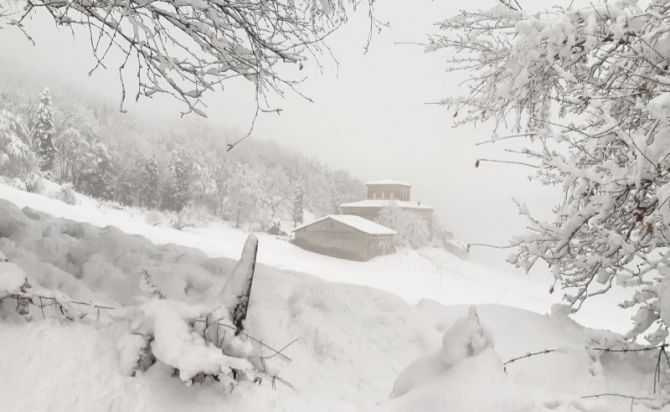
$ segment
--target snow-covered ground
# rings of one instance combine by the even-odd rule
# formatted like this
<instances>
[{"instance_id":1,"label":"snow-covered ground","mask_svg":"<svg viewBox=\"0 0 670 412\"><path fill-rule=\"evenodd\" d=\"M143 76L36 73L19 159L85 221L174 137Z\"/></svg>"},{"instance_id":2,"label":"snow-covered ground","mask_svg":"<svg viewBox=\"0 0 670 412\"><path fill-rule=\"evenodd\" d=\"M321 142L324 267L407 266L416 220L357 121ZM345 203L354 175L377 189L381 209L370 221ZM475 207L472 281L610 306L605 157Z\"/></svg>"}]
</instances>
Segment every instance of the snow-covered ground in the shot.
<instances>
[{"instance_id":1,"label":"snow-covered ground","mask_svg":"<svg viewBox=\"0 0 670 412\"><path fill-rule=\"evenodd\" d=\"M493 303L517 307L544 314L549 312L552 304L560 301L560 293L548 294L551 280L546 276L502 272L477 263L460 259L440 249L402 250L393 255L377 257L368 262L357 262L320 255L300 248L283 239L268 235L260 235L259 262L275 268L308 274L327 280L368 286L387 291L411 303L415 303L424 298L430 298L448 305ZM206 227L175 230L165 225L151 225L146 222L154 220L143 211L111 206L79 194L79 205L72 206L51 198L18 190L7 185L0 184L0 199L8 199L21 208L28 207L51 215L88 223L100 227L113 226L129 234L139 234L158 244L175 244L199 249L211 257L238 258L248 233L221 223L214 223ZM631 312L615 307L622 299L614 293L586 303L576 318L579 322L590 327L604 328L624 333L629 329ZM48 187L47 192L57 192L57 187Z\"/></svg>"},{"instance_id":2,"label":"snow-covered ground","mask_svg":"<svg viewBox=\"0 0 670 412\"><path fill-rule=\"evenodd\" d=\"M286 383L242 384L230 393L218 384L183 385L161 362L132 378L123 373L119 322L92 314L77 322L58 321L58 316L36 316L29 323L14 315L0 321L0 396L3 410L18 411L159 411L205 410L274 411L356 410L539 411L629 411L631 400L614 397L581 398L588 395L612 392L647 396L654 365L653 354L626 355L586 350L585 346L603 346L620 340L616 335L586 329L560 314L546 315L555 298L546 294L546 283L488 269L437 250L405 251L361 264L309 253L275 237L260 237L259 265L253 287L246 330L276 349L298 338L284 353L293 360L271 359L272 368ZM131 304L148 293L138 285L145 268L169 298L197 304L211 302L213 292L224 284L248 234L221 225L183 231L148 225L142 212L105 206L83 197L77 206L0 185L0 250L11 263L0 263L0 277L17 265L35 286L67 293L71 298L117 306ZM479 356L452 356L453 336L469 336L456 327L441 349L443 334L468 312L465 304L477 304L482 324L491 336ZM416 388L390 400L397 375L408 376ZM547 349L559 351L508 364L505 374L501 362L526 353ZM448 366L439 363L447 344L451 347ZM636 401L635 410L647 410Z\"/></svg>"}]
</instances>

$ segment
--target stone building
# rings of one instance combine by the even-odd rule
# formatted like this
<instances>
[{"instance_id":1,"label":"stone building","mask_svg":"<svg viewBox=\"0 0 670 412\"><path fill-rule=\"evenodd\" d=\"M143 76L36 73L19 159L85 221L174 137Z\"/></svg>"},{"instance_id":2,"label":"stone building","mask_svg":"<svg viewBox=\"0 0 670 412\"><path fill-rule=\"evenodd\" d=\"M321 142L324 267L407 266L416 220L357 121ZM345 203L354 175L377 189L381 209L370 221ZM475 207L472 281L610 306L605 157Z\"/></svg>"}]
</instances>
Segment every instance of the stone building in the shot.
<instances>
[{"instance_id":1,"label":"stone building","mask_svg":"<svg viewBox=\"0 0 670 412\"><path fill-rule=\"evenodd\" d=\"M329 215L299 227L293 230L295 244L305 249L332 256L341 258L366 261L375 256L391 253L395 252L396 231L358 216L348 215Z\"/></svg>"},{"instance_id":2,"label":"stone building","mask_svg":"<svg viewBox=\"0 0 670 412\"><path fill-rule=\"evenodd\" d=\"M367 199L355 202L347 203L340 205L340 213L359 216L369 220L376 220L382 209L390 207L395 208L399 208L414 213L426 221L428 228L432 231L433 218L434 208L419 201L415 201L411 200L411 185L403 182L390 180L380 180L367 183Z\"/></svg>"}]
</instances>

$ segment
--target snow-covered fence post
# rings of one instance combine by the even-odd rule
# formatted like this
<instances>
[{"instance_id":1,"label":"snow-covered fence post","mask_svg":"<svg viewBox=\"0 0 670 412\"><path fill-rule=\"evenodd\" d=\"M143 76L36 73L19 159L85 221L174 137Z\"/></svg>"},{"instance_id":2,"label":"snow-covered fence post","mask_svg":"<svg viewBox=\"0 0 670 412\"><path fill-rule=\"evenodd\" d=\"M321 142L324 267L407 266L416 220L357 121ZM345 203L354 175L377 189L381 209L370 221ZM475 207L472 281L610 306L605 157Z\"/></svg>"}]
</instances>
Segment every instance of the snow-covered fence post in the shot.
<instances>
[{"instance_id":1,"label":"snow-covered fence post","mask_svg":"<svg viewBox=\"0 0 670 412\"><path fill-rule=\"evenodd\" d=\"M231 311L233 323L236 327L236 336L244 329L243 321L246 319L255 269L258 247L258 238L254 235L250 235L245 243L241 257L234 269L230 280L224 290L228 289L230 298L233 298L235 303ZM227 288L230 283L231 287Z\"/></svg>"},{"instance_id":2,"label":"snow-covered fence post","mask_svg":"<svg viewBox=\"0 0 670 412\"><path fill-rule=\"evenodd\" d=\"M244 245L240 259L235 266L228 281L216 298L222 304L210 314L207 319L207 327L205 331L205 335L208 340L218 346L221 346L225 336L221 332L220 324L226 320L230 319L235 327L235 335L239 335L243 331L250 298L252 284L255 271L256 260L258 248L258 238L254 235L249 235Z\"/></svg>"}]
</instances>

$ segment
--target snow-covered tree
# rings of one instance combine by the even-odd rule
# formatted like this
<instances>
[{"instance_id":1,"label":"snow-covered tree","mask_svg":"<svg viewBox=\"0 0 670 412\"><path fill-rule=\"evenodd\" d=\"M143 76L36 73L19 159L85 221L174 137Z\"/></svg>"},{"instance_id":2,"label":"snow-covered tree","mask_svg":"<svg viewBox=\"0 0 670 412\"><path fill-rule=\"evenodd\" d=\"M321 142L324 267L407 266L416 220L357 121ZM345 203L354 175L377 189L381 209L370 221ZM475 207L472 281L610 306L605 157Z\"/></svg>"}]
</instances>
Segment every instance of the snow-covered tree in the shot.
<instances>
[{"instance_id":1,"label":"snow-covered tree","mask_svg":"<svg viewBox=\"0 0 670 412\"><path fill-rule=\"evenodd\" d=\"M141 171L140 184L140 202L143 207L152 208L158 207L160 200L160 192L159 188L160 178L160 171L156 157L152 156L150 159L145 160Z\"/></svg>"},{"instance_id":2,"label":"snow-covered tree","mask_svg":"<svg viewBox=\"0 0 670 412\"><path fill-rule=\"evenodd\" d=\"M174 211L179 212L187 205L191 198L190 188L191 180L191 171L186 159L184 153L180 151L175 151L172 156L169 167L169 179L165 188L165 192L163 196L163 208Z\"/></svg>"},{"instance_id":3,"label":"snow-covered tree","mask_svg":"<svg viewBox=\"0 0 670 412\"><path fill-rule=\"evenodd\" d=\"M39 161L40 169L44 171L52 170L56 154L56 148L54 143L55 127L55 122L52 105L50 89L46 88L41 92L39 99L39 103L35 109L31 133L33 145Z\"/></svg>"},{"instance_id":4,"label":"snow-covered tree","mask_svg":"<svg viewBox=\"0 0 670 412\"><path fill-rule=\"evenodd\" d=\"M294 191L294 195L292 207L292 218L294 226L298 227L298 225L303 223L304 219L304 195L302 187L297 186Z\"/></svg>"},{"instance_id":5,"label":"snow-covered tree","mask_svg":"<svg viewBox=\"0 0 670 412\"><path fill-rule=\"evenodd\" d=\"M510 257L510 262L527 270L540 260L547 262L566 291L565 298L575 311L588 297L605 293L616 283L638 287L638 292L624 306L637 306L639 310L631 337L645 332L652 343L667 338L670 321L670 201L670 2L658 0L648 2L618 1L593 3L584 8L556 7L546 13L528 14L514 2L503 2L487 12L464 12L440 23L441 32L432 37L428 50L447 48L454 51L451 68L467 70L470 80L468 96L445 99L443 103L453 109L457 123L490 122L498 129L511 128L508 135L493 134L491 141L528 140L518 162L535 169L537 179L563 192L562 200L553 210L554 220L546 221L536 218L522 204L519 211L529 219L530 233L512 241L519 251Z\"/></svg>"},{"instance_id":6,"label":"snow-covered tree","mask_svg":"<svg viewBox=\"0 0 670 412\"><path fill-rule=\"evenodd\" d=\"M262 174L261 184L263 187L262 206L268 210L270 223L288 215L290 184L288 176L284 169L278 166L273 166L264 170Z\"/></svg>"},{"instance_id":7,"label":"snow-covered tree","mask_svg":"<svg viewBox=\"0 0 670 412\"><path fill-rule=\"evenodd\" d=\"M218 162L214 164L213 163L211 171L213 184L214 182L213 194L216 203L215 214L220 217L225 217L225 211L228 187L228 183L227 183L232 171L232 167L230 163L226 162Z\"/></svg>"},{"instance_id":8,"label":"snow-covered tree","mask_svg":"<svg viewBox=\"0 0 670 412\"><path fill-rule=\"evenodd\" d=\"M397 241L399 245L417 248L424 246L430 241L430 230L426 221L420 216L413 212L396 207L387 207L382 209L376 219L378 223L391 228L398 232Z\"/></svg>"},{"instance_id":9,"label":"snow-covered tree","mask_svg":"<svg viewBox=\"0 0 670 412\"><path fill-rule=\"evenodd\" d=\"M25 177L37 169L37 161L30 147L30 143L27 128L18 116L7 110L0 110L0 175L15 178L21 178Z\"/></svg>"},{"instance_id":10,"label":"snow-covered tree","mask_svg":"<svg viewBox=\"0 0 670 412\"><path fill-rule=\"evenodd\" d=\"M59 181L64 181L75 182L81 171L84 160L92 147L87 140L78 129L70 127L61 133L55 138L56 156L56 161Z\"/></svg>"},{"instance_id":11,"label":"snow-covered tree","mask_svg":"<svg viewBox=\"0 0 670 412\"><path fill-rule=\"evenodd\" d=\"M142 173L144 170L144 160L136 155L134 156L123 153L119 154L115 153L112 157L114 161L113 165L114 173L114 185L113 189L114 195L114 200L124 205L132 206L138 203L142 195Z\"/></svg>"},{"instance_id":12,"label":"snow-covered tree","mask_svg":"<svg viewBox=\"0 0 670 412\"><path fill-rule=\"evenodd\" d=\"M114 180L114 172L112 160L108 148L104 143L97 142L93 144L83 160L82 168L75 181L73 182L76 189L81 192L100 199L111 200L114 198L113 184Z\"/></svg>"},{"instance_id":13,"label":"snow-covered tree","mask_svg":"<svg viewBox=\"0 0 670 412\"><path fill-rule=\"evenodd\" d=\"M236 164L232 169L229 177L226 181L226 197L224 203L224 212L227 218L234 222L236 227L240 227L242 223L256 223L263 220L261 200L263 197L263 191L261 183L261 177L259 173L248 165L244 164Z\"/></svg>"}]
</instances>

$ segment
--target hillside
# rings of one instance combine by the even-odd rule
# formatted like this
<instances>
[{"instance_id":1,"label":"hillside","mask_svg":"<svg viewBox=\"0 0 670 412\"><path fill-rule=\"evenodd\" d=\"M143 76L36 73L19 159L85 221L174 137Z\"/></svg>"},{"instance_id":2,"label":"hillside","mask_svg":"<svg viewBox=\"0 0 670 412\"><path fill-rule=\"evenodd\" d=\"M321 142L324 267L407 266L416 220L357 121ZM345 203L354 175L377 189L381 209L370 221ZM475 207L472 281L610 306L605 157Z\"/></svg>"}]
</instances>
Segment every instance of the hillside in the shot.
<instances>
[{"instance_id":1,"label":"hillside","mask_svg":"<svg viewBox=\"0 0 670 412\"><path fill-rule=\"evenodd\" d=\"M447 304L472 304L493 303L518 307L542 314L549 312L552 304L560 301L560 294L548 294L549 280L540 276L527 276L498 271L483 265L461 259L439 248L401 249L396 254L377 257L368 262L355 262L313 253L288 243L286 239L260 233L259 262L283 270L306 273L328 281L336 281L372 287L387 291L412 304L426 297ZM9 199L20 207L30 207L51 215L88 223L101 227L114 226L129 234L139 234L158 244L175 244L198 249L213 257L239 258L242 246L248 233L221 222L201 227L187 227L180 231L172 229L168 220L154 226L154 213L126 207L115 206L78 194L79 205L73 206L51 198L18 190L9 186L0 184L0 199ZM601 299L592 305L585 305L584 310L577 315L580 322L590 326L608 328L623 333L628 329L630 312L610 308L615 306L614 300ZM58 191L56 186L46 190L52 194Z\"/></svg>"},{"instance_id":2,"label":"hillside","mask_svg":"<svg viewBox=\"0 0 670 412\"><path fill-rule=\"evenodd\" d=\"M232 221L235 226L279 233L303 221L307 213L322 215L336 212L340 203L360 199L364 186L346 171L332 168L313 158L263 139L273 137L257 135L231 150L236 141L245 138L246 132L225 130L199 119L190 117L177 121L162 121L140 117L136 114L120 113L115 103L54 79L36 79L0 69L0 175L13 179L16 185L29 188L36 179L45 176L95 198L130 206L170 212L181 215L204 215ZM36 133L44 127L46 139L39 148L35 145ZM41 81L47 82L51 86L45 88Z\"/></svg>"},{"instance_id":3,"label":"hillside","mask_svg":"<svg viewBox=\"0 0 670 412\"><path fill-rule=\"evenodd\" d=\"M618 342L617 336L589 330L560 315L549 316L527 311L545 313L550 301L541 299L542 286L508 274L494 272L436 250L407 251L361 263L320 256L300 249L277 237L261 236L258 267L247 324L248 331L276 349L298 339L282 352L293 361L273 360L272 368L282 381L257 385L242 383L229 394L217 384L185 386L159 363L135 377L124 375L120 340L124 326L115 314L90 315L80 322L68 322L54 315L43 321L38 311L28 323L9 314L0 330L0 350L13 356L0 367L0 398L8 401L9 410L90 410L103 403L113 411L142 410L219 410L225 407L237 410L356 410L374 408L412 411L427 398L420 393L388 400L396 376L417 356L430 353L439 344L441 334L466 312L461 303L501 303L508 306L480 305L479 314L495 340L495 357L503 360L549 348L563 348L559 352L511 364L503 380L519 394L509 405L531 404L535 410L629 411L630 401L613 398L579 399L585 395L614 391L639 394L649 392L648 375L653 369L653 355L633 368L625 356L585 351L585 346ZM0 251L23 270L35 285L55 289L77 299L112 305L132 305L148 293L138 286L141 275L139 268L148 269L169 298L195 303L211 302L213 290L224 284L247 234L224 226L182 230L146 225L141 211L112 208L82 196L77 207L0 184ZM503 395L490 393L491 410L508 410L495 403ZM477 399L476 388L456 395L463 399ZM36 388L41 388L41 397L30 396Z\"/></svg>"}]
</instances>

